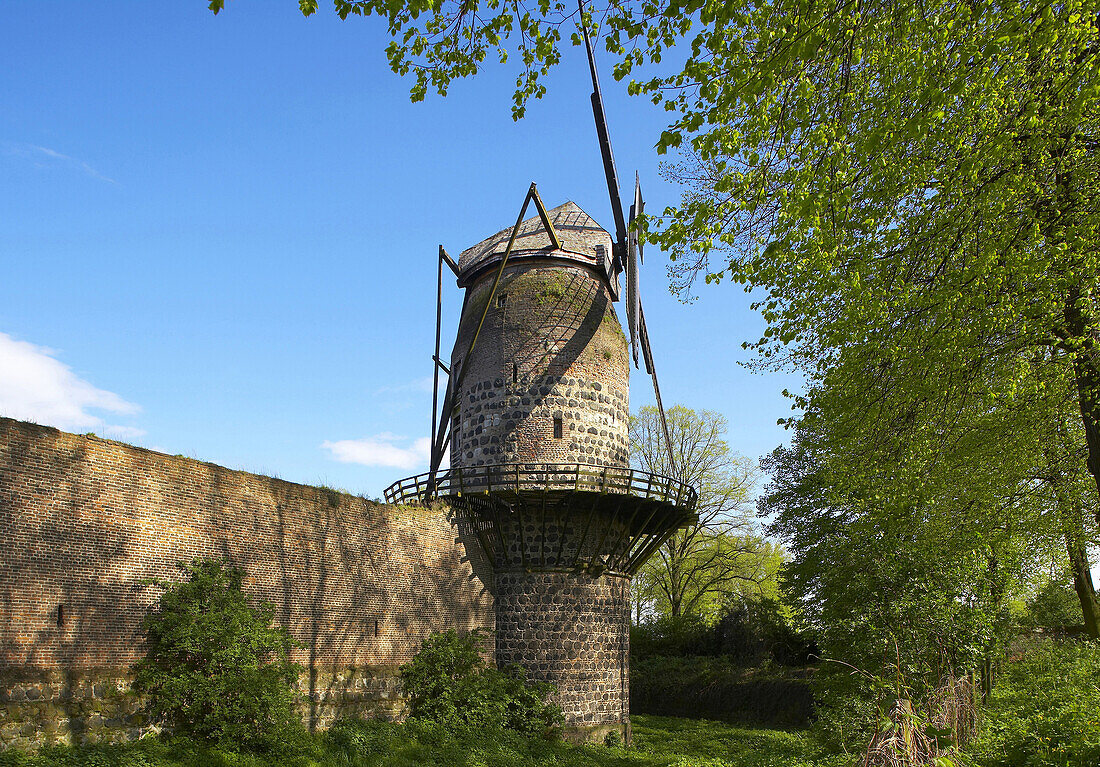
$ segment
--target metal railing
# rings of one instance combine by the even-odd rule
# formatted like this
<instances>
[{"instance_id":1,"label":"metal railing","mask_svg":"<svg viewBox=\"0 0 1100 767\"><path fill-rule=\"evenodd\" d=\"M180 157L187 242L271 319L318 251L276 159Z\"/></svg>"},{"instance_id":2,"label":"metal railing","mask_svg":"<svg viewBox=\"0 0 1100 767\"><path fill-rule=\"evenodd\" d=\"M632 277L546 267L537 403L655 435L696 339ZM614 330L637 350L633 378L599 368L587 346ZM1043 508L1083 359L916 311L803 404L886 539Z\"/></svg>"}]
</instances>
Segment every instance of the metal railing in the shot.
<instances>
[{"instance_id":1,"label":"metal railing","mask_svg":"<svg viewBox=\"0 0 1100 767\"><path fill-rule=\"evenodd\" d=\"M430 472L399 480L384 491L385 501L396 504L421 503L429 501L434 497L538 491L591 492L638 497L669 504L692 511L697 501L697 493L691 486L671 478L634 469L580 464L557 464L516 463L508 464L453 468L437 472L434 477Z\"/></svg>"}]
</instances>

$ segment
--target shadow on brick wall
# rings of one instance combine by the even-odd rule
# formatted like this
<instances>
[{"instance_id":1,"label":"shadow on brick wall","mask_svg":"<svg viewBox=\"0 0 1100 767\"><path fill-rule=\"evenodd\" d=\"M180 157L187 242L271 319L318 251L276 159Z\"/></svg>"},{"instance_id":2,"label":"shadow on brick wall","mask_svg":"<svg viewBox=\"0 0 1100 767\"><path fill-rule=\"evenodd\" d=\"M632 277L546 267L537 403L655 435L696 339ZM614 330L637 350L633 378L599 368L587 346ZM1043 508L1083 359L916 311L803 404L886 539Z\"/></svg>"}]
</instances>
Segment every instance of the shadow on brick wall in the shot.
<instances>
[{"instance_id":1,"label":"shadow on brick wall","mask_svg":"<svg viewBox=\"0 0 1100 767\"><path fill-rule=\"evenodd\" d=\"M7 627L0 635L0 682L9 724L15 723L23 736L39 726L81 739L90 727L108 727L129 712L127 706L101 703L116 694L121 680L114 659L118 647L132 647L139 639L127 605L150 605L154 599L151 586L125 576L132 541L128 530L87 511L105 507L105 485L87 474L88 448L86 444L67 450L40 450L42 443L52 441L54 430L27 424L16 430L7 422L0 422L0 533L4 538L4 555L0 557L0 625Z\"/></svg>"},{"instance_id":2,"label":"shadow on brick wall","mask_svg":"<svg viewBox=\"0 0 1100 767\"><path fill-rule=\"evenodd\" d=\"M506 326L500 332L502 342L506 344L504 358L516 362L520 369L531 375L560 375L569 369L585 351L601 326L608 307L608 298L598 281L576 272L565 270L552 275L536 274L533 284L543 286L535 299L539 311L508 315ZM535 289L526 285L527 290Z\"/></svg>"},{"instance_id":3,"label":"shadow on brick wall","mask_svg":"<svg viewBox=\"0 0 1100 767\"><path fill-rule=\"evenodd\" d=\"M219 555L246 569L248 593L275 603L277 618L304 644L292 656L308 670L303 682L311 727L322 726L339 714L360 712L371 696L386 698L384 715L399 716L400 704L392 682L397 665L410 659L429 632L452 628L492 627L492 598L484 584L492 582L474 544L464 550L443 509L389 507L327 489L303 486L108 441L66 434L52 429L0 418L0 534L6 539L0 555L0 672L6 679L55 685L44 692L68 708L75 729L99 707L87 704L89 680L124 680L141 652L140 622L159 594L147 579L178 579L177 562Z\"/></svg>"},{"instance_id":4,"label":"shadow on brick wall","mask_svg":"<svg viewBox=\"0 0 1100 767\"><path fill-rule=\"evenodd\" d=\"M490 574L475 544L463 538L446 509L396 509L324 488L295 485L271 478L255 477L266 485L273 505L254 498L239 498L234 492L234 479L219 472L213 476L207 504L213 546L218 553L246 570L250 591L275 603L278 620L305 646L292 651L292 658L305 668L304 692L310 729L328 725L336 715L353 712L361 698L377 694L385 679L395 677L399 665L410 660L428 634L451 627L466 630L491 624ZM392 707L378 713L395 718L401 715L400 701L392 700Z\"/></svg>"}]
</instances>

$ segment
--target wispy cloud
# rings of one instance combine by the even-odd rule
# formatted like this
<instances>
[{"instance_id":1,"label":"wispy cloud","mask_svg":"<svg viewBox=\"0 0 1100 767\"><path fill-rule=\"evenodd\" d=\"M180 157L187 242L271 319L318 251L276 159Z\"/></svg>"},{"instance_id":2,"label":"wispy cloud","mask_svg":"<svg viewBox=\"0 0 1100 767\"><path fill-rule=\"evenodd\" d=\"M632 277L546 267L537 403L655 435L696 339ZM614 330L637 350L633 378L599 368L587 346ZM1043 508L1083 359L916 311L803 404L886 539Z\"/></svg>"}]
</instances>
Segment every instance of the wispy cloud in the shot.
<instances>
[{"instance_id":1,"label":"wispy cloud","mask_svg":"<svg viewBox=\"0 0 1100 767\"><path fill-rule=\"evenodd\" d=\"M147 432L143 429L131 426L113 425L109 425L100 430L103 436L113 439L125 441L134 440L144 436Z\"/></svg>"},{"instance_id":2,"label":"wispy cloud","mask_svg":"<svg viewBox=\"0 0 1100 767\"><path fill-rule=\"evenodd\" d=\"M0 415L31 421L71 431L99 430L106 436L129 439L142 436L145 432L134 427L107 424L103 418L90 411L102 411L122 415L138 413L140 408L112 392L100 389L78 376L66 365L57 359L57 351L15 339L4 333L0 333Z\"/></svg>"},{"instance_id":3,"label":"wispy cloud","mask_svg":"<svg viewBox=\"0 0 1100 767\"><path fill-rule=\"evenodd\" d=\"M360 464L366 466L396 468L410 470L426 466L430 456L430 437L424 437L413 440L386 432L369 437L353 440L326 441L322 443L321 448L329 451L334 459L341 462Z\"/></svg>"},{"instance_id":4,"label":"wispy cloud","mask_svg":"<svg viewBox=\"0 0 1100 767\"><path fill-rule=\"evenodd\" d=\"M67 155L50 148L27 143L4 141L3 145L5 154L23 158L40 168L53 167L64 167L79 171L93 178L112 184L118 184L115 180L102 174L85 161Z\"/></svg>"}]
</instances>

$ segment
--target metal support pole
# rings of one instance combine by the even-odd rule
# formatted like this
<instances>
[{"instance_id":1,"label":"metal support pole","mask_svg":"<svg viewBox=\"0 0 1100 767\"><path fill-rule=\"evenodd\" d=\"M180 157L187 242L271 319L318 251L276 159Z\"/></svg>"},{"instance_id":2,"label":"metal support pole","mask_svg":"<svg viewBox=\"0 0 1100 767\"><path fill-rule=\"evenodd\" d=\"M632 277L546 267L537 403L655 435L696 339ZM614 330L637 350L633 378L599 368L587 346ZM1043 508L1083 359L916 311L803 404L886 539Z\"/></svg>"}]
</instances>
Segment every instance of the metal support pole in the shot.
<instances>
[{"instance_id":1,"label":"metal support pole","mask_svg":"<svg viewBox=\"0 0 1100 767\"><path fill-rule=\"evenodd\" d=\"M437 276L437 302L435 340L435 349L433 357L433 393L431 435L431 443L433 454L436 449L437 439L438 407L438 391L440 362L439 358L441 339L442 296L442 272L444 261L444 248L440 244L438 253ZM436 462L434 454L428 479L426 496L429 501L434 494Z\"/></svg>"}]
</instances>

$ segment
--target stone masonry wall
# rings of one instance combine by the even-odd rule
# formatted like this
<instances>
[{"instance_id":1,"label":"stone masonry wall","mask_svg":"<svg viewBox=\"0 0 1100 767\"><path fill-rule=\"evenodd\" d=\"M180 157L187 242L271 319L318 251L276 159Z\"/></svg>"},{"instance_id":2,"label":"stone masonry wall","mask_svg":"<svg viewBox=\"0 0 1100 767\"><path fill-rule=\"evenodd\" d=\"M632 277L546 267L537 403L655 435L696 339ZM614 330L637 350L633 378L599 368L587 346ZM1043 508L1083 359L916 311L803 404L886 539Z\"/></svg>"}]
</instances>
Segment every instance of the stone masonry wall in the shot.
<instances>
[{"instance_id":1,"label":"stone masonry wall","mask_svg":"<svg viewBox=\"0 0 1100 767\"><path fill-rule=\"evenodd\" d=\"M610 730L618 731L622 737L629 738L629 578L612 576L592 577L570 573L505 571L496 573L497 621L497 665L520 664L531 678L552 682L558 687L556 701L565 712L567 734L575 739L601 740Z\"/></svg>"},{"instance_id":2,"label":"stone masonry wall","mask_svg":"<svg viewBox=\"0 0 1100 767\"><path fill-rule=\"evenodd\" d=\"M591 504L580 502L567 504L549 511L542 509L536 501L529 504L513 504L509 513L500 515L495 521L505 545L496 552L494 567L502 569L589 568L620 570L628 553L631 539L625 518L592 509Z\"/></svg>"},{"instance_id":3,"label":"stone masonry wall","mask_svg":"<svg viewBox=\"0 0 1100 767\"><path fill-rule=\"evenodd\" d=\"M605 284L595 272L577 264L526 261L506 268L469 360L463 359L489 297L494 275L491 271L469 288L451 363L465 365L457 422L452 427L451 466L473 466L527 462L576 463L625 467L629 464L629 374L627 344ZM555 437L555 419L560 419L562 436Z\"/></svg>"},{"instance_id":4,"label":"stone masonry wall","mask_svg":"<svg viewBox=\"0 0 1100 767\"><path fill-rule=\"evenodd\" d=\"M180 578L175 563L198 557L226 557L247 570L246 590L275 604L277 619L306 644L293 655L307 670L301 681L308 721L322 726L338 713L400 713L395 668L412 657L427 634L447 628L493 628L493 599L486 584L492 582L478 548L459 539L446 510L384 506L324 488L309 487L95 438L0 418L0 635L0 743L24 742L35 729L62 740L129 735L144 726L132 697L125 695L129 667L143 652L138 623L160 592L146 580Z\"/></svg>"}]
</instances>

